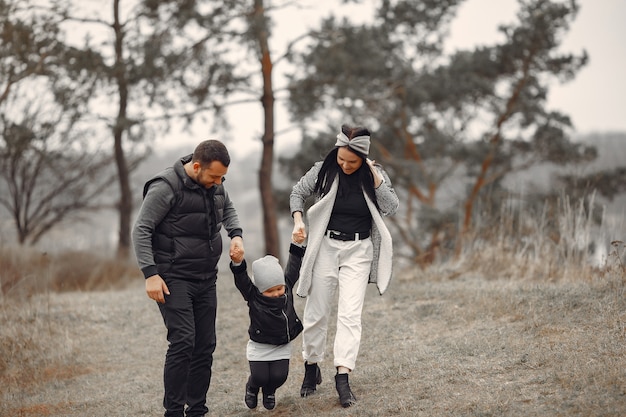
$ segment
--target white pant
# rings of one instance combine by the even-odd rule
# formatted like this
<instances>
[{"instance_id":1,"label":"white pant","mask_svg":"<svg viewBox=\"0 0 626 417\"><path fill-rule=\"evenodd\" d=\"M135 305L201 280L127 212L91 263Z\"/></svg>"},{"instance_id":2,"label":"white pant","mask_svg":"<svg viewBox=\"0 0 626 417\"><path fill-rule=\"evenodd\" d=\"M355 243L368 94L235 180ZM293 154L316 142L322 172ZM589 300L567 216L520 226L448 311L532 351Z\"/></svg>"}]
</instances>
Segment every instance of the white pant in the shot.
<instances>
[{"instance_id":1,"label":"white pant","mask_svg":"<svg viewBox=\"0 0 626 417\"><path fill-rule=\"evenodd\" d=\"M311 363L321 362L325 355L329 315L331 311L331 304L335 298L337 287L339 291L337 314L337 326L334 345L334 367L341 366L354 370L360 344L361 332L361 316L371 265L373 250L371 239L352 241L335 240L325 235L312 270L312 280L303 315L303 359Z\"/></svg>"}]
</instances>

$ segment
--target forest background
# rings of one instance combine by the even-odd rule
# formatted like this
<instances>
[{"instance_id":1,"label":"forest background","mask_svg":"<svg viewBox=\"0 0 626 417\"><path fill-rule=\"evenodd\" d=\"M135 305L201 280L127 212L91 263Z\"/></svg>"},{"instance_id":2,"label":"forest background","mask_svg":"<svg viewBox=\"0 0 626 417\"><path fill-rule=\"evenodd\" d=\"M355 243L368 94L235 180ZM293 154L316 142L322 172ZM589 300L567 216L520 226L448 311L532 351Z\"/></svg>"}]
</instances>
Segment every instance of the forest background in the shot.
<instances>
[{"instance_id":1,"label":"forest background","mask_svg":"<svg viewBox=\"0 0 626 417\"><path fill-rule=\"evenodd\" d=\"M586 49L571 51L562 46L579 13L578 2L521 2L516 14L505 15L489 41L454 50L448 41L456 16L468 2L341 2L346 9L326 16L306 2L269 3L232 1L227 10L210 2L127 2L112 1L112 13L87 2L22 1L5 4L4 114L4 153L1 174L6 191L0 205L11 215L0 225L3 241L53 248L90 246L101 252L115 250L117 257L130 257L130 227L139 203L141 184L158 169L159 161L144 161L185 143L187 154L202 137L217 136L229 144L235 156L251 158L242 165L258 167L254 178L249 175L242 182L257 180L264 251L280 257L279 219L284 216L287 191L310 164L323 156L340 123L368 124L378 138L371 156L387 166L404 200L405 211L392 223L405 251L400 256L420 265L457 256L465 249L469 233L480 233L478 213L484 211L482 230L491 230L502 214L491 213L506 202L515 211L543 210L566 197L576 203L593 196L595 205L586 211L608 210L608 230L615 230L614 200L622 191L620 156L600 143L607 130L583 139L570 115L551 105L563 85L572 84L590 63ZM599 107L593 94L568 101L586 104L582 119L589 124L589 113L620 114L620 77L613 77L615 84ZM614 60L600 67L606 76L623 65L624 57L616 52ZM116 224L92 220L107 217L107 207L117 214ZM615 162L597 158L598 145L615 157ZM51 235L68 229L83 242ZM547 178L526 182L527 173L534 177L543 169ZM71 231L81 219L86 219L84 233ZM464 32L485 32L475 21ZM598 244L596 236L576 245ZM301 20L287 18L290 12L306 16ZM607 45L597 48L606 62ZM245 227L250 230L260 223L256 218ZM278 22L291 22L280 33ZM256 162L249 154L256 149L260 154ZM512 8L501 3L495 13ZM607 131L613 143L619 132ZM218 133L206 133L209 122ZM597 250L606 252L606 241ZM565 185L566 195L558 195Z\"/></svg>"},{"instance_id":2,"label":"forest background","mask_svg":"<svg viewBox=\"0 0 626 417\"><path fill-rule=\"evenodd\" d=\"M107 317L149 345L149 336L126 322L124 306L139 303L141 278L131 256L129 234L144 181L209 136L224 139L234 157L226 182L245 229L247 257L285 253L291 224L286 205L288 189L311 164L329 150L341 122L366 124L374 133L373 157L387 168L401 201L401 211L388 221L395 243L394 269L399 287L387 303L375 304L395 322L407 320L402 305L414 303L414 317L424 322L405 343L429 340L451 360L448 381L469 381L466 391L431 380L426 394L407 400L401 392L399 405L366 402L373 415L434 413L431 398L447 397L438 412L526 415L565 414L591 415L607 408L618 415L625 409L624 364L624 211L626 179L624 118L623 47L590 78L600 86L570 97L565 89L588 77L587 68L595 68L593 51L567 45L568 34L586 8L587 2L534 0L508 3L508 15L494 18L500 26L480 42L455 48L447 42L466 6L479 1L348 1L325 9L320 2L206 1L132 1L91 2L1 1L2 35L0 116L1 298L4 324L1 363L3 411L19 415L81 415L87 406L91 415L122 415L108 399L92 399L84 383L103 384L99 358L117 373L120 366L143 373L142 363L129 363L121 350L116 365L98 355L97 337L116 338L115 326L100 335L89 332L89 324L98 329L99 317L85 317L85 327L64 347L79 308L103 295L104 308L123 315ZM528 353L520 352L519 365L539 373L514 386L523 391L520 402L512 402L506 390L499 396L454 402L455 395L471 396L520 370L503 365L498 353L486 358L476 350L485 336L517 346L528 342L564 346L557 359L549 351L537 350L540 362L528 365ZM467 354L501 370L496 379L472 380ZM436 358L422 359L392 350L398 368L441 367ZM620 35L609 23L593 27L610 43ZM390 348L384 343L402 337L384 332L372 342L375 350ZM537 381L554 397L537 402L532 388ZM397 384L386 369L372 369L374 380L389 379L389 388ZM476 17L465 29L468 34L483 31L486 24ZM588 131L580 131L571 103L583 103L581 123ZM621 4L607 0L604 8L617 20ZM280 21L300 30L290 36L279 36ZM574 358L582 372L570 374L562 366ZM245 328L245 317L236 316L225 328ZM455 312L461 305L470 324L468 333ZM234 405L226 400L216 415L234 414ZM447 340L440 324L457 323ZM409 390L423 376L408 372ZM582 397L579 390L591 380L595 388ZM228 305L236 304L233 292L223 288ZM158 402L158 389L150 384L150 401ZM25 382L29 374L40 375L40 382ZM227 341L233 350L244 334ZM552 103L557 96L566 97L562 107ZM302 407L287 400L291 414ZM514 324L504 335L501 321ZM240 362L224 353L236 368ZM228 272L226 256L220 268ZM296 10L302 18L287 17ZM586 354L594 358L582 366ZM485 333L474 331L484 323Z\"/></svg>"}]
</instances>

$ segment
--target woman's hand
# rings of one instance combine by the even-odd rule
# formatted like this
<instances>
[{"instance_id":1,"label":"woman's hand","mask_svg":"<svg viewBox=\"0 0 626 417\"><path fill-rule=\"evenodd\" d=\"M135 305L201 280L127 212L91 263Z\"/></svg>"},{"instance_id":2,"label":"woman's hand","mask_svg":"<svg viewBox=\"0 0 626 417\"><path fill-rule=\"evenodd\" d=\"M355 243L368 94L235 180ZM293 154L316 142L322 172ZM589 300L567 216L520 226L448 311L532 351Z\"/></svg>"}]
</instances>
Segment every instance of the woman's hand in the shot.
<instances>
[{"instance_id":1,"label":"woman's hand","mask_svg":"<svg viewBox=\"0 0 626 417\"><path fill-rule=\"evenodd\" d=\"M372 160L368 158L366 158L366 162L368 165L373 175L374 181L374 187L377 188L382 184L383 180L383 178L377 168L375 168L375 160Z\"/></svg>"},{"instance_id":2,"label":"woman's hand","mask_svg":"<svg viewBox=\"0 0 626 417\"><path fill-rule=\"evenodd\" d=\"M302 218L302 212L293 212L294 225L292 233L292 240L296 243L301 244L307 237L305 224Z\"/></svg>"}]
</instances>

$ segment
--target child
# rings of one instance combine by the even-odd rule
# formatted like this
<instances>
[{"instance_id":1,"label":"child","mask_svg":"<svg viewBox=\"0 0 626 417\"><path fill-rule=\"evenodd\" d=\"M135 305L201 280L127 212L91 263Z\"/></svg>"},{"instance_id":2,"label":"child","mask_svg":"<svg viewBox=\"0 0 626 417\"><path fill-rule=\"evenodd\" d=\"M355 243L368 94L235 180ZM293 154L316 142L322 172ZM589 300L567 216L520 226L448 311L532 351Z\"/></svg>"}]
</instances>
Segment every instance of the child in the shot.
<instances>
[{"instance_id":1,"label":"child","mask_svg":"<svg viewBox=\"0 0 626 417\"><path fill-rule=\"evenodd\" d=\"M289 258L284 273L275 256L268 255L253 262L252 269L254 282L248 277L245 260L240 252L235 251L231 258L230 268L234 275L235 284L247 302L249 308L250 326L248 331L250 339L247 345L247 357L250 368L250 375L246 384L245 403L251 410L257 407L259 389L262 388L264 408L270 410L275 408L275 390L284 384L288 375L291 352L291 341L302 332L303 326L294 309L292 289L299 277L300 268L305 248L292 243L289 250Z\"/></svg>"}]
</instances>

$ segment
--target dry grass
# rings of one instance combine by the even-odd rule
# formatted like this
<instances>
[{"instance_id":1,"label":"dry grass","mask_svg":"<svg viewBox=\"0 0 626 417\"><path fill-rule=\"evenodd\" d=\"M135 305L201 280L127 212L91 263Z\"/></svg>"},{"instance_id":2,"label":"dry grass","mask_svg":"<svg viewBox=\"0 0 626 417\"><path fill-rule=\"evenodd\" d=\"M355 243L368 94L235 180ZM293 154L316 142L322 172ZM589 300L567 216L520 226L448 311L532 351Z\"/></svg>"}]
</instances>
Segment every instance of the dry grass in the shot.
<instances>
[{"instance_id":1,"label":"dry grass","mask_svg":"<svg viewBox=\"0 0 626 417\"><path fill-rule=\"evenodd\" d=\"M54 255L39 252L33 249L0 247L0 315L2 326L0 333L0 392L2 396L0 414L16 402L16 393L33 394L42 386L54 385L89 373L93 371L76 357L76 338L82 336L72 334L72 311L60 317L55 316L53 300L62 292L91 291L106 289L110 290L127 287L130 282L137 282L140 274L134 264L108 259L89 252L71 252ZM50 415L61 415L69 403L36 403L21 410L19 415L45 416Z\"/></svg>"},{"instance_id":2,"label":"dry grass","mask_svg":"<svg viewBox=\"0 0 626 417\"><path fill-rule=\"evenodd\" d=\"M278 392L276 416L626 416L626 303L623 265L617 260L584 276L548 280L507 278L493 271L489 280L477 273L440 267L396 276L388 292L382 298L369 286L363 320L364 334L357 368L350 379L360 403L348 410L338 406L331 359L322 363L324 381L315 396L303 400L298 393L302 375L299 340L295 342L289 379ZM166 346L165 333L158 310L145 296L139 281L137 286L121 290L36 295L25 301L3 304L0 335L3 363L0 375L0 415L25 416L161 416L162 368ZM245 358L247 311L228 274L219 279L218 345L209 397L210 416L248 416L266 412L261 410L249 411L243 403L242 396L248 370ZM298 300L297 308L301 313L305 300Z\"/></svg>"},{"instance_id":3,"label":"dry grass","mask_svg":"<svg viewBox=\"0 0 626 417\"><path fill-rule=\"evenodd\" d=\"M331 358L321 364L324 381L315 396L305 399L298 397L303 368L299 339L295 341L289 379L277 392L278 405L271 415L311 417L334 416L626 416L626 244L615 240L603 266L588 266L585 253L592 234L590 215L565 205L557 236L550 236L545 216L520 218L504 224L490 236L474 239L470 249L457 260L424 270L399 268L387 293L382 297L370 286L363 315L363 337L358 363L350 379L359 404L346 410L339 406L334 386ZM104 259L90 253L72 253L55 256L0 248L0 320L0 416L162 416L162 369L166 348L165 331L157 306L145 296L139 271L133 264ZM211 416L248 416L266 412L261 408L250 412L242 402L248 366L245 356L248 322L246 305L225 271L218 281L218 342L208 400ZM327 352L332 352L334 328L330 328ZM301 315L305 301L298 298L296 306Z\"/></svg>"},{"instance_id":4,"label":"dry grass","mask_svg":"<svg viewBox=\"0 0 626 417\"><path fill-rule=\"evenodd\" d=\"M122 288L130 282L136 281L141 275L137 268L135 263L128 261L121 261L102 256L88 251L76 251L53 254L42 253L33 248L23 247L6 247L0 246L0 302L4 299L19 299L46 292L81 291L86 291Z\"/></svg>"}]
</instances>

